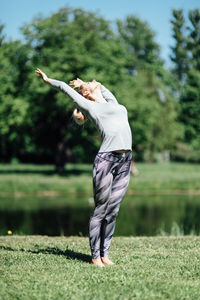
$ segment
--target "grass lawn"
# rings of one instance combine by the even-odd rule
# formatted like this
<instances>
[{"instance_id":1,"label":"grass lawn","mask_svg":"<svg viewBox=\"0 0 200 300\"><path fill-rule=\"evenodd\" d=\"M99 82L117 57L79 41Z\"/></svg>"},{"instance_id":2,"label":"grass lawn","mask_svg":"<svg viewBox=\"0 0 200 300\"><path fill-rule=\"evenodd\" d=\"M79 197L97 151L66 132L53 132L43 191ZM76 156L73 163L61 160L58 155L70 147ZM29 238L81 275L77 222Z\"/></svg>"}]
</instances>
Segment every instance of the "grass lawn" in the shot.
<instances>
[{"instance_id":1,"label":"grass lawn","mask_svg":"<svg viewBox=\"0 0 200 300\"><path fill-rule=\"evenodd\" d=\"M200 236L114 237L112 241L110 257L116 263L113 267L97 268L90 264L91 259L88 238L84 237L75 237L21 236L14 235L12 236L0 236L0 300L35 300L92 299L96 300L111 299L127 300L132 299L171 299L178 300L182 299L195 300L200 299ZM64 200L72 201L79 206L79 201L83 201L79 195L85 195L86 202L92 195L92 165L66 165L66 175L60 176L55 173L53 166L20 165L10 165L0 164L0 208L10 210L25 207L25 203L32 208L43 205L54 203L56 199L61 207ZM184 194L193 195L198 198L200 194L200 165L172 163L166 164L138 164L139 175L131 177L128 191L129 195L140 194L144 195L144 199L149 199L148 195L164 194L169 195L176 194L180 195ZM70 197L61 197L68 194Z\"/></svg>"},{"instance_id":2,"label":"grass lawn","mask_svg":"<svg viewBox=\"0 0 200 300\"><path fill-rule=\"evenodd\" d=\"M0 164L0 197L7 196L12 196L19 197L28 195L49 196L56 196L64 194L88 194L92 195L92 165L70 164L66 165L66 173L64 176L60 176L54 172L54 166L50 165L29 165L25 164L13 165ZM128 192L133 193L189 193L200 194L200 165L196 164L177 163L161 164L152 164L138 163L137 167L139 171L139 176L132 176L130 182Z\"/></svg>"},{"instance_id":3,"label":"grass lawn","mask_svg":"<svg viewBox=\"0 0 200 300\"><path fill-rule=\"evenodd\" d=\"M114 237L112 242L110 256L116 264L111 267L98 268L90 264L91 259L89 250L88 239L83 237L58 237L36 236L9 236L0 238L0 299L5 300L9 299L13 300L18 299L22 300L27 299L43 300L46 299L88 299L149 299L182 299L195 300L200 299L200 237L189 236L181 237Z\"/></svg>"}]
</instances>

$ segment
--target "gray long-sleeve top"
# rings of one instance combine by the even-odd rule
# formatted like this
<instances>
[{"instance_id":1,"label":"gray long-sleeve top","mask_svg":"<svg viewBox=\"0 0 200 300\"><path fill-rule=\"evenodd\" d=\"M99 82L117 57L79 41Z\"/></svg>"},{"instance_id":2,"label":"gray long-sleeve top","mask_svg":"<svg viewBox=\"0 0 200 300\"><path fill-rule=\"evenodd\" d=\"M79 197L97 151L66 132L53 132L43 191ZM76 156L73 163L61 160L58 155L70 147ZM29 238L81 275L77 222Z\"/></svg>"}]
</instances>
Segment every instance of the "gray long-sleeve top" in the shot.
<instances>
[{"instance_id":1,"label":"gray long-sleeve top","mask_svg":"<svg viewBox=\"0 0 200 300\"><path fill-rule=\"evenodd\" d=\"M95 102L87 99L81 95L67 84L61 81L50 79L50 85L58 89L69 96L78 107L88 118L92 120L99 131L100 131L102 139L102 143L99 152L106 152L120 150L132 150L132 136L130 127L128 121L128 117L126 108L122 105L120 105L112 93L107 89L103 85L102 93L103 97L108 102Z\"/></svg>"}]
</instances>

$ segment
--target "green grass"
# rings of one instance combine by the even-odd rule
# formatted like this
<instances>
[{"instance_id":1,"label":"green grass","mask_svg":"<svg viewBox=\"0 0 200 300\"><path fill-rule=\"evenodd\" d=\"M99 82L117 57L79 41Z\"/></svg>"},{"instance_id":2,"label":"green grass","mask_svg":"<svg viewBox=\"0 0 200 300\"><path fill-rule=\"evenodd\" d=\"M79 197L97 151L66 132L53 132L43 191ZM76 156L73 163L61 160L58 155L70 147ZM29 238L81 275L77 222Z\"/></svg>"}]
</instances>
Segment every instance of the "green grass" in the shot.
<instances>
[{"instance_id":1,"label":"green grass","mask_svg":"<svg viewBox=\"0 0 200 300\"><path fill-rule=\"evenodd\" d=\"M90 255L88 242L88 238L78 237L63 237L29 236L24 237L14 236L0 237L0 299L4 300L27 299L43 300L58 299L110 299L141 299L163 299L182 299L195 300L200 299L200 237L191 236L179 237L114 237L112 242L110 256L117 265L111 267L97 268L90 264Z\"/></svg>"},{"instance_id":2,"label":"green grass","mask_svg":"<svg viewBox=\"0 0 200 300\"><path fill-rule=\"evenodd\" d=\"M11 196L20 197L29 195L46 196L56 196L66 194L83 194L92 195L92 165L79 165L68 164L66 167L66 172L65 176L60 176L54 172L54 166L50 165L43 166L27 165L23 164L15 165L8 165L0 164L0 197L7 196ZM194 164L173 163L165 164L144 164L138 163L137 167L139 171L139 176L132 176L130 181L128 193L181 193L191 193L196 194L200 193L200 165Z\"/></svg>"},{"instance_id":3,"label":"green grass","mask_svg":"<svg viewBox=\"0 0 200 300\"><path fill-rule=\"evenodd\" d=\"M187 191L194 192L200 191L200 164L175 163L170 163L166 164L136 164L140 172L139 176L133 177L131 189L132 188L135 190L140 191L169 192L171 191L176 192L183 192Z\"/></svg>"},{"instance_id":4,"label":"green grass","mask_svg":"<svg viewBox=\"0 0 200 300\"><path fill-rule=\"evenodd\" d=\"M14 236L0 236L0 300L27 300L91 299L97 300L108 299L141 299L175 299L200 299L200 237L190 236L136 237L114 237L112 241L110 256L116 263L114 267L97 268L90 264L90 255L88 238L80 237ZM0 164L0 207L8 209L20 208L27 209L36 208L40 206L47 207L56 205L61 207L71 201L76 205L88 203L88 198L92 196L92 165L77 165L67 164L66 173L63 177L56 174L53 166L20 165L8 165ZM134 203L137 203L137 194L142 195L146 204L154 197L156 201L160 201L159 194L173 195L178 194L182 199L181 194L196 195L200 194L200 165L172 163L168 164L138 164L139 175L131 177L129 188L127 194L134 195Z\"/></svg>"},{"instance_id":5,"label":"green grass","mask_svg":"<svg viewBox=\"0 0 200 300\"><path fill-rule=\"evenodd\" d=\"M9 196L7 195L16 196L31 195L46 196L44 195L51 196L51 195L55 196L66 193L78 194L81 193L90 193L92 190L92 180L91 182L92 166L90 165L67 165L66 172L65 176L61 176L55 173L53 165L30 165L26 164L12 165L0 164L0 196Z\"/></svg>"},{"instance_id":6,"label":"green grass","mask_svg":"<svg viewBox=\"0 0 200 300\"><path fill-rule=\"evenodd\" d=\"M62 207L65 205L78 206L83 205L88 206L88 199L93 196L92 185L92 164L66 164L66 174L62 176L55 173L53 165L7 164L0 164L0 209L21 209L25 210L49 207ZM131 177L126 197L134 197L134 203L140 202L146 203L150 201L158 195L177 195L175 196L187 195L190 197L199 197L200 193L200 165L194 164L173 163L165 164L152 164L138 163L137 166L140 175Z\"/></svg>"}]
</instances>

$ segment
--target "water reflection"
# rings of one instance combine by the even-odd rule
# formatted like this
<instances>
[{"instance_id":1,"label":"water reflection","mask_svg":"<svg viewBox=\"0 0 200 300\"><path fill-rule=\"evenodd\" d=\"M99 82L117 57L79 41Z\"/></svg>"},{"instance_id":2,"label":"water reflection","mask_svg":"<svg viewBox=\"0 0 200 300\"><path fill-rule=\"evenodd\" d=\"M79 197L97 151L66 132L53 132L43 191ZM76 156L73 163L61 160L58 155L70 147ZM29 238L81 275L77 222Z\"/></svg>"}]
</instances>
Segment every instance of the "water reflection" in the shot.
<instances>
[{"instance_id":1,"label":"water reflection","mask_svg":"<svg viewBox=\"0 0 200 300\"><path fill-rule=\"evenodd\" d=\"M200 234L200 204L199 197L182 196L149 196L147 201L143 202L140 196L134 206L134 201L129 201L120 208L122 208L119 215L119 222L116 227L116 235L147 235L145 236L169 234L175 235L184 234Z\"/></svg>"},{"instance_id":2,"label":"water reflection","mask_svg":"<svg viewBox=\"0 0 200 300\"><path fill-rule=\"evenodd\" d=\"M139 236L144 235L148 236L162 234L200 234L200 201L199 196L178 195L174 196L168 196L136 195L134 196L128 196L123 200L117 220L115 235L134 236ZM67 206L65 198L49 198L45 197L42 202L40 198L39 205L30 205L30 199L18 199L14 206L10 205L7 209L0 207L0 234L7 234L7 230L12 230L13 233L20 234L48 235L52 236L63 235L79 235L88 236L88 222L93 210L91 203L91 199L84 197L77 202L77 200L72 201ZM29 205L22 205L26 201Z\"/></svg>"}]
</instances>

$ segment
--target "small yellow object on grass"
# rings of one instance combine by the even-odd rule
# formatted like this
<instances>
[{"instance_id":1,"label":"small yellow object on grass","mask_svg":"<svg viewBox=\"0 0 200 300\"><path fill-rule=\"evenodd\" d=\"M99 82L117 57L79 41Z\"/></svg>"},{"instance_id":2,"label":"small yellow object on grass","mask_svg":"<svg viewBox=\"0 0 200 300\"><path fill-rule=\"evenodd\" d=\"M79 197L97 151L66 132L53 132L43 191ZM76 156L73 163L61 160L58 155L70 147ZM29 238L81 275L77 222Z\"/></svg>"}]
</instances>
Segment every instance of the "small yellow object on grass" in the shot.
<instances>
[{"instance_id":1,"label":"small yellow object on grass","mask_svg":"<svg viewBox=\"0 0 200 300\"><path fill-rule=\"evenodd\" d=\"M12 234L12 231L10 230L9 229L7 233L10 235Z\"/></svg>"}]
</instances>

